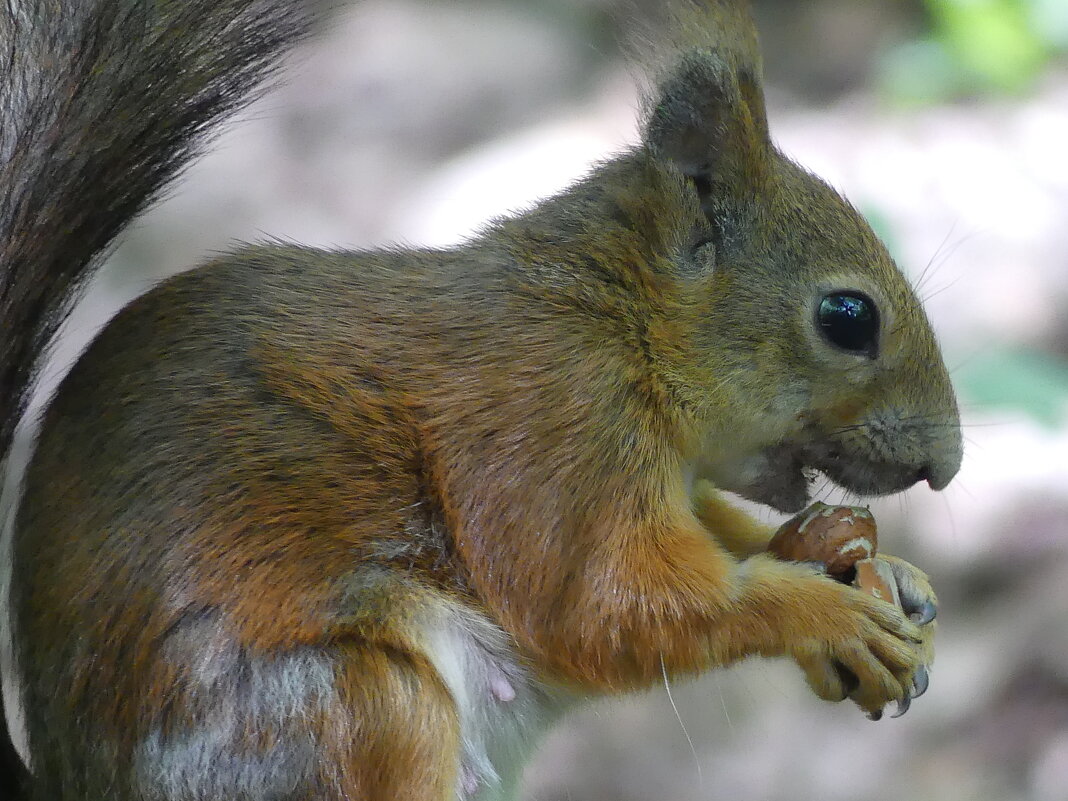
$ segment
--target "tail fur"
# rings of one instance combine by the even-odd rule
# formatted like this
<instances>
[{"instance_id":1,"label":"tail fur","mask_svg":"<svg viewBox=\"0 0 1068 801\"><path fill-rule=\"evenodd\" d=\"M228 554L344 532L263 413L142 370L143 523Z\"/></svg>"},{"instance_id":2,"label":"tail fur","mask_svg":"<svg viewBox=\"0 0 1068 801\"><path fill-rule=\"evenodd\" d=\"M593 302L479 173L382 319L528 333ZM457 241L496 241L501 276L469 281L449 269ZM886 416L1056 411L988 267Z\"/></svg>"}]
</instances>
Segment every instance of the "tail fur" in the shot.
<instances>
[{"instance_id":1,"label":"tail fur","mask_svg":"<svg viewBox=\"0 0 1068 801\"><path fill-rule=\"evenodd\" d=\"M117 236L198 153L222 118L247 102L278 63L280 55L309 31L315 14L299 0L0 0L0 245L0 465L6 457L44 353L75 300ZM10 741L0 704L0 797L29 778Z\"/></svg>"}]
</instances>

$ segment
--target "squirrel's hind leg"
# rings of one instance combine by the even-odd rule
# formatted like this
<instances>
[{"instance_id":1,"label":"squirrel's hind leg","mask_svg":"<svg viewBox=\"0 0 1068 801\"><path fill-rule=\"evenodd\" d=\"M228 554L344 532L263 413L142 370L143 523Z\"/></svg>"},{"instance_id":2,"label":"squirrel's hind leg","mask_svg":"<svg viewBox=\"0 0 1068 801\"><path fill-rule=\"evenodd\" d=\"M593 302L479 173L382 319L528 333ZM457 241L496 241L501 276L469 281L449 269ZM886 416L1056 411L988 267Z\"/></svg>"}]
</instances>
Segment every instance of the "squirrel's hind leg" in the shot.
<instances>
[{"instance_id":1,"label":"squirrel's hind leg","mask_svg":"<svg viewBox=\"0 0 1068 801\"><path fill-rule=\"evenodd\" d=\"M356 642L340 647L336 687L340 717L326 719L318 759L333 763L334 779L345 789L337 795L338 800L351 798L391 800L456 799L462 786L459 771L461 753L459 717L453 698L440 676L422 653L389 645L372 645Z\"/></svg>"}]
</instances>

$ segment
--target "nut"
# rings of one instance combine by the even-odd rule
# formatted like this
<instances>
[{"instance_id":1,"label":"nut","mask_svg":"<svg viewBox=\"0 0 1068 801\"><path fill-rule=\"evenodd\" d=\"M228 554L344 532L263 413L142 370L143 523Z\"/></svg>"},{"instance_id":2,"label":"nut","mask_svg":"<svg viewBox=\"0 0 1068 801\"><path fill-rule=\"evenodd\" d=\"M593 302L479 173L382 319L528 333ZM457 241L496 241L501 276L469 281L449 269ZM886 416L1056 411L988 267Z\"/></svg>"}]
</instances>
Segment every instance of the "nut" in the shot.
<instances>
[{"instance_id":1,"label":"nut","mask_svg":"<svg viewBox=\"0 0 1068 801\"><path fill-rule=\"evenodd\" d=\"M868 509L862 507L832 506L817 502L781 526L769 543L768 550L779 558L792 561L822 562L826 565L827 573L835 577L852 577L852 570L857 562L875 557L877 547L876 522Z\"/></svg>"}]
</instances>

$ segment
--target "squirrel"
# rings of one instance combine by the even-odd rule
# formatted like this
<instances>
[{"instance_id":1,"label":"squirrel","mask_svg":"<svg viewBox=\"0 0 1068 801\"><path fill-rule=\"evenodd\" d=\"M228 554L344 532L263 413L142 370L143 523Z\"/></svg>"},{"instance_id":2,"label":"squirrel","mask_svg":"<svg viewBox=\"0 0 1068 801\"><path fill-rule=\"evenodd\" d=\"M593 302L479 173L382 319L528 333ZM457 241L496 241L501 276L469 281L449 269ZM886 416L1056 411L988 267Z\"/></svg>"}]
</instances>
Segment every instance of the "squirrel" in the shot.
<instances>
[{"instance_id":1,"label":"squirrel","mask_svg":"<svg viewBox=\"0 0 1068 801\"><path fill-rule=\"evenodd\" d=\"M51 801L241 799L504 799L515 795L522 762L557 716L589 696L627 692L756 656L793 658L820 699L853 701L872 717L923 692L932 655L934 592L921 570L889 556L904 602L901 609L828 578L815 565L776 560L763 552L772 531L731 504L729 492L789 513L806 505L817 470L858 495L888 494L921 482L942 490L957 472L963 453L955 397L929 322L909 284L859 213L835 191L781 154L769 139L756 34L744 0L688 0L676 12L675 39L654 71L640 142L527 212L490 223L478 237L451 250L330 251L279 243L244 246L163 282L120 311L79 358L45 409L14 523L12 629L28 737L27 770L3 733L2 769L24 798ZM0 117L0 445L5 454L47 345L74 299L119 232L200 150L222 117L252 97L286 50L315 27L316 13L288 0L31 0L0 10L0 45L5 64Z\"/></svg>"}]
</instances>

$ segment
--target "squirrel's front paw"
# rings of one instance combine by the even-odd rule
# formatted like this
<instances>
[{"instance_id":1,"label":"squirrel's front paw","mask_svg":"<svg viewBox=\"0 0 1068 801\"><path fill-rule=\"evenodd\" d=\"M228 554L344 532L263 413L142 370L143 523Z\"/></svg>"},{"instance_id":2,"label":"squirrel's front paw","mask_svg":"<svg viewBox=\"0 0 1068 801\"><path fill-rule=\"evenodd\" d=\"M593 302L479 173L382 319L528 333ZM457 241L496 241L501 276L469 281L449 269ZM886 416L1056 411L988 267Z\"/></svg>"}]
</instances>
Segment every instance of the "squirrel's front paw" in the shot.
<instances>
[{"instance_id":1,"label":"squirrel's front paw","mask_svg":"<svg viewBox=\"0 0 1068 801\"><path fill-rule=\"evenodd\" d=\"M917 626L908 621L899 609L888 603L871 598L854 588L843 586L841 590L845 602L828 615L828 622L837 618L840 627L838 635L822 640L810 640L791 650L816 695L827 700L840 701L848 697L875 719L881 718L883 707L894 701L900 709L907 709L915 686L923 683L925 672L918 649L922 637Z\"/></svg>"},{"instance_id":2,"label":"squirrel's front paw","mask_svg":"<svg viewBox=\"0 0 1068 801\"><path fill-rule=\"evenodd\" d=\"M925 672L922 650L924 635L920 625L909 619L901 608L796 563L772 563L756 557L759 573L776 585L774 604L785 615L780 620L784 649L801 667L812 690L821 698L833 701L852 699L873 718L881 716L883 707L892 701L906 709L916 690L923 688Z\"/></svg>"}]
</instances>

